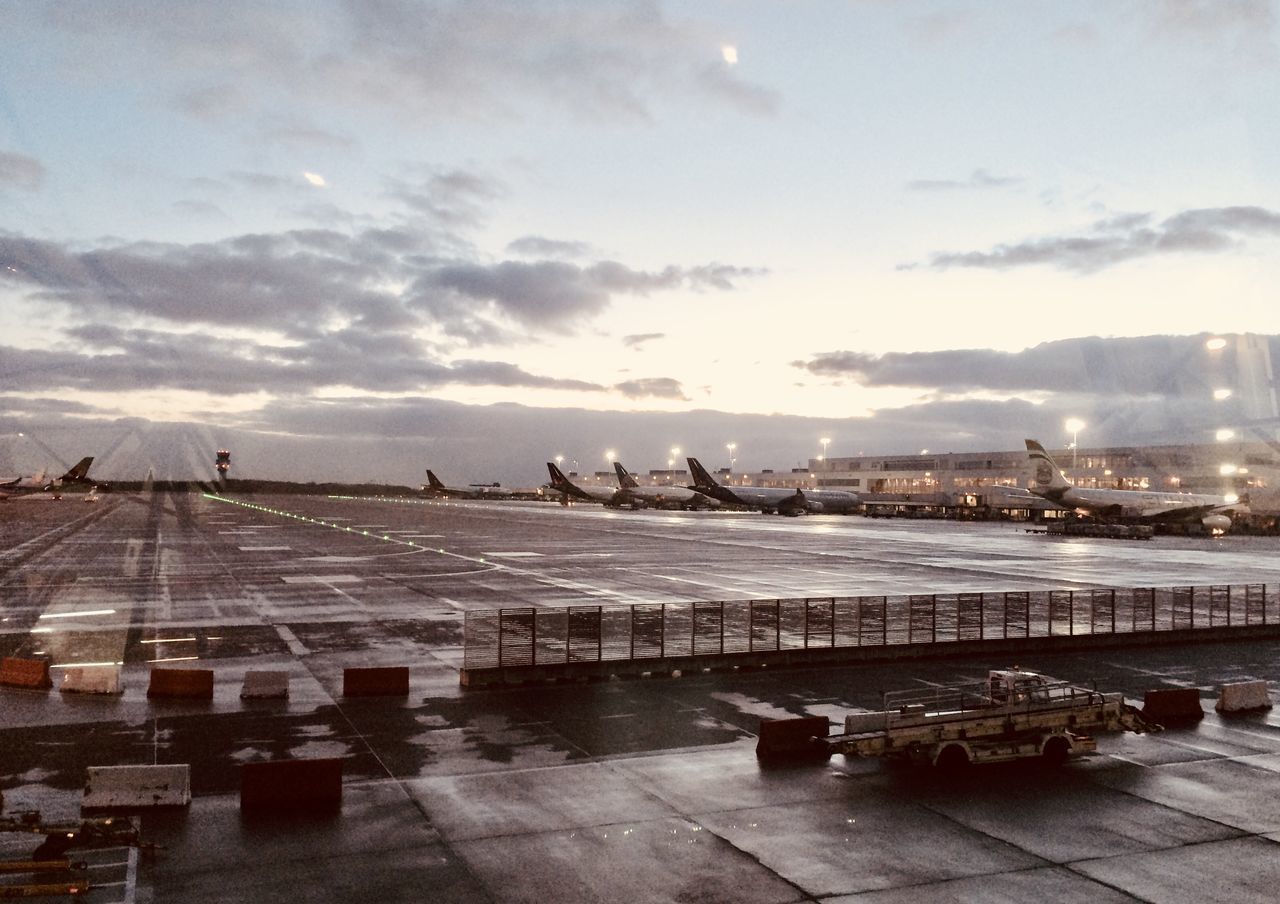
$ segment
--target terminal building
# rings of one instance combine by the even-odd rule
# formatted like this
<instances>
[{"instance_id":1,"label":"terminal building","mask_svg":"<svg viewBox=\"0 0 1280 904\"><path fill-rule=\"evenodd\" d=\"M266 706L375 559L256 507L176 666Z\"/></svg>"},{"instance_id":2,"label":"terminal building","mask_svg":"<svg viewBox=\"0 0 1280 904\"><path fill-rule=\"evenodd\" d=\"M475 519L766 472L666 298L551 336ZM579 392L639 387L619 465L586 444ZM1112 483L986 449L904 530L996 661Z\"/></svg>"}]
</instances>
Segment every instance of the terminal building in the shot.
<instances>
[{"instance_id":1,"label":"terminal building","mask_svg":"<svg viewBox=\"0 0 1280 904\"><path fill-rule=\"evenodd\" d=\"M871 455L809 459L808 467L750 472L718 470L715 478L725 485L847 490L860 496L869 515L1044 520L1063 516L1061 509L1027 492L1032 472L1025 449L996 451ZM1280 513L1280 444L1259 441L1172 445L1050 449L1050 454L1077 487L1246 495L1254 512ZM636 477L649 485L689 485L691 476L684 469L654 469ZM612 472L600 471L582 477L582 483L607 486L616 484Z\"/></svg>"}]
</instances>

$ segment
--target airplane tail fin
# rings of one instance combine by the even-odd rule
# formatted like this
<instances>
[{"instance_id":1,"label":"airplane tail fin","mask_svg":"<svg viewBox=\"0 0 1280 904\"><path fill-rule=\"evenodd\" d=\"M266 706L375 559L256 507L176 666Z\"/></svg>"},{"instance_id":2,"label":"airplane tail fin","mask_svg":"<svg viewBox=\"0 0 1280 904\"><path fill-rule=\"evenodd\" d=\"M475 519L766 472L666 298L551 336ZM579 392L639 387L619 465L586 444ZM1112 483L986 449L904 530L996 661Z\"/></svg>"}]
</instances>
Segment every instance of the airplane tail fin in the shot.
<instances>
[{"instance_id":1,"label":"airplane tail fin","mask_svg":"<svg viewBox=\"0 0 1280 904\"><path fill-rule=\"evenodd\" d=\"M438 478L431 469L427 469L426 472L428 480L428 485L435 490L442 490L446 487Z\"/></svg>"},{"instance_id":2,"label":"airplane tail fin","mask_svg":"<svg viewBox=\"0 0 1280 904\"><path fill-rule=\"evenodd\" d=\"M1031 439L1025 439L1029 459L1034 467L1034 489L1043 490L1065 489L1072 486L1061 470L1038 441Z\"/></svg>"},{"instance_id":3,"label":"airplane tail fin","mask_svg":"<svg viewBox=\"0 0 1280 904\"><path fill-rule=\"evenodd\" d=\"M93 456L89 456L81 459L77 464L70 469L58 479L64 482L85 482L89 468L94 460Z\"/></svg>"},{"instance_id":4,"label":"airplane tail fin","mask_svg":"<svg viewBox=\"0 0 1280 904\"><path fill-rule=\"evenodd\" d=\"M569 481L554 462L546 462L551 480L551 484L554 489L564 491L569 486Z\"/></svg>"},{"instance_id":5,"label":"airplane tail fin","mask_svg":"<svg viewBox=\"0 0 1280 904\"><path fill-rule=\"evenodd\" d=\"M628 489L638 486L637 480L627 472L623 465L619 462L615 460L614 466L619 482L620 487Z\"/></svg>"},{"instance_id":6,"label":"airplane tail fin","mask_svg":"<svg viewBox=\"0 0 1280 904\"><path fill-rule=\"evenodd\" d=\"M717 483L696 458L690 456L687 460L694 483L695 487L714 487L719 485Z\"/></svg>"}]
</instances>

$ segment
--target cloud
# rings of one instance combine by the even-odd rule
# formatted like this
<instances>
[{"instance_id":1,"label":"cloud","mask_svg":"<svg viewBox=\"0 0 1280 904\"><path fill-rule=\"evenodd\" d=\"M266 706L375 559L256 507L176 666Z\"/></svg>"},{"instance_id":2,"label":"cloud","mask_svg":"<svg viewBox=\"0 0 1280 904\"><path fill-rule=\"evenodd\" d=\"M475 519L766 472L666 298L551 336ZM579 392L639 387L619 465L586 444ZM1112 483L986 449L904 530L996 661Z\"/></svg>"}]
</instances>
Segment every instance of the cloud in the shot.
<instances>
[{"instance_id":1,"label":"cloud","mask_svg":"<svg viewBox=\"0 0 1280 904\"><path fill-rule=\"evenodd\" d=\"M43 183L46 173L45 167L37 159L24 155L0 150L0 189L13 188L31 191L39 189Z\"/></svg>"},{"instance_id":2,"label":"cloud","mask_svg":"<svg viewBox=\"0 0 1280 904\"><path fill-rule=\"evenodd\" d=\"M768 115L778 106L775 93L747 81L724 64L708 67L708 57L719 50L710 28L684 15L669 19L657 4L645 1L601 4L590 0L517 3L386 0L376 3L317 1L301 16L297 7L240 2L175 6L162 0L136 0L127 16L103 6L51 7L41 18L67 45L66 65L137 67L136 77L163 84L169 78L178 86L174 103L179 110L206 119L242 113L244 103L267 109L283 97L299 107L394 111L415 122L446 118L520 120L537 117L548 109L586 121L642 121L654 118L656 105L690 100L750 115Z\"/></svg>"},{"instance_id":3,"label":"cloud","mask_svg":"<svg viewBox=\"0 0 1280 904\"><path fill-rule=\"evenodd\" d=\"M622 342L625 346L638 349L644 344L648 342L665 338L666 333L646 333L642 334L633 334L622 337Z\"/></svg>"},{"instance_id":4,"label":"cloud","mask_svg":"<svg viewBox=\"0 0 1280 904\"><path fill-rule=\"evenodd\" d=\"M477 317L476 301L525 327L567 331L580 319L602 312L615 294L643 295L682 287L732 289L734 279L751 276L760 271L720 265L686 268L671 266L656 272L634 270L612 260L584 266L558 261L525 262L504 261L493 264L465 263L448 264L433 270L417 282L418 304L441 320L463 330Z\"/></svg>"},{"instance_id":5,"label":"cloud","mask_svg":"<svg viewBox=\"0 0 1280 904\"><path fill-rule=\"evenodd\" d=\"M1094 418L1114 419L1121 412L1144 411L1144 418L1163 418L1168 423L1246 417L1245 409L1235 410L1240 398L1226 405L1213 400L1213 389L1235 383L1238 364L1234 345L1215 353L1205 349L1206 334L1187 336L1159 335L1115 338L1085 337L1043 343L1018 352L975 349L879 354L850 351L825 352L793 365L819 377L871 387L915 388L936 400L976 395L1019 396L1036 402L1052 398L1079 412L1094 411ZM1257 336L1252 341L1271 344L1273 353L1280 354L1280 337Z\"/></svg>"},{"instance_id":6,"label":"cloud","mask_svg":"<svg viewBox=\"0 0 1280 904\"><path fill-rule=\"evenodd\" d=\"M555 240L532 235L521 237L509 243L506 248L507 253L523 256L544 257L563 259L579 259L594 255L595 251L590 244L584 242Z\"/></svg>"},{"instance_id":7,"label":"cloud","mask_svg":"<svg viewBox=\"0 0 1280 904\"><path fill-rule=\"evenodd\" d=\"M217 122L246 109L248 105L245 93L235 86L222 83L215 83L183 91L173 97L172 102L174 109L198 119L210 122Z\"/></svg>"},{"instance_id":8,"label":"cloud","mask_svg":"<svg viewBox=\"0 0 1280 904\"><path fill-rule=\"evenodd\" d=\"M413 179L394 179L389 181L386 196L398 202L414 214L451 229L481 226L485 220L489 203L505 195L508 189L502 181L476 173L459 169L422 172Z\"/></svg>"},{"instance_id":9,"label":"cloud","mask_svg":"<svg viewBox=\"0 0 1280 904\"><path fill-rule=\"evenodd\" d=\"M906 183L906 189L913 191L944 191L989 189L1006 187L1020 184L1024 181L1019 177L993 176L984 169L979 168L973 171L966 180L916 180Z\"/></svg>"},{"instance_id":10,"label":"cloud","mask_svg":"<svg viewBox=\"0 0 1280 904\"><path fill-rule=\"evenodd\" d=\"M294 123L288 124L276 123L269 125L264 125L260 130L261 139L265 142L321 150L353 151L357 146L357 141L352 137L317 127Z\"/></svg>"},{"instance_id":11,"label":"cloud","mask_svg":"<svg viewBox=\"0 0 1280 904\"><path fill-rule=\"evenodd\" d=\"M217 205L211 202L199 200L185 199L173 202L171 206L174 211L184 216L202 219L217 219L227 221L231 220L227 214Z\"/></svg>"},{"instance_id":12,"label":"cloud","mask_svg":"<svg viewBox=\"0 0 1280 904\"><path fill-rule=\"evenodd\" d=\"M988 251L943 252L932 255L927 266L938 271L960 267L1000 270L1032 265L1046 265L1079 273L1091 273L1132 260L1167 254L1223 252L1241 247L1247 239L1280 236L1280 213L1256 205L1186 210L1152 226L1150 214L1132 214L1098 221L1082 234L1028 239L1016 243L999 245ZM903 264L898 269L914 269L918 264Z\"/></svg>"},{"instance_id":13,"label":"cloud","mask_svg":"<svg viewBox=\"0 0 1280 904\"><path fill-rule=\"evenodd\" d=\"M453 385L518 387L604 393L609 388L597 383L535 375L507 362L478 360L441 361L426 343L404 334L352 328L327 334L301 344L271 345L195 332L177 334L96 324L72 328L67 334L80 348L44 349L0 348L4 363L4 382L11 392L57 389L88 392L123 392L166 389L236 395L266 393L300 396L341 387L370 392L427 391Z\"/></svg>"},{"instance_id":14,"label":"cloud","mask_svg":"<svg viewBox=\"0 0 1280 904\"><path fill-rule=\"evenodd\" d=\"M626 397L633 399L648 397L673 399L683 401L688 401L679 382L671 378L644 378L617 383L613 388Z\"/></svg>"}]
</instances>

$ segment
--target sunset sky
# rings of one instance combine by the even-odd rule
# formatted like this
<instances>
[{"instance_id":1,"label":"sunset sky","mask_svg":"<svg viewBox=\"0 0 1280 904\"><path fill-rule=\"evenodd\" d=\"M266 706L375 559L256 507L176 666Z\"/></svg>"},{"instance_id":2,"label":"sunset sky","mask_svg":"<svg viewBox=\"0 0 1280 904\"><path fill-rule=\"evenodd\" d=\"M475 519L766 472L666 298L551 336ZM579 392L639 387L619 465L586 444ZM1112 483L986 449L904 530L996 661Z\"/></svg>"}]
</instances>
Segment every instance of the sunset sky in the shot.
<instances>
[{"instance_id":1,"label":"sunset sky","mask_svg":"<svg viewBox=\"0 0 1280 904\"><path fill-rule=\"evenodd\" d=\"M818 454L827 435L831 454L1017 448L1026 434L1062 445L1065 416L1090 424L1082 443L1204 441L1230 417L1211 403L1215 364L1200 353L1208 334L1280 334L1280 5L1262 0L1100 0L1096 2L421 2L180 3L0 1L6 33L0 88L0 471L68 462L96 451L110 476L208 477L210 449L236 443L238 475L421 482L426 465L459 483L486 478L532 484L556 453L595 470L611 447L633 471L665 466L672 445L717 466L734 440L740 468L789 467Z\"/></svg>"}]
</instances>

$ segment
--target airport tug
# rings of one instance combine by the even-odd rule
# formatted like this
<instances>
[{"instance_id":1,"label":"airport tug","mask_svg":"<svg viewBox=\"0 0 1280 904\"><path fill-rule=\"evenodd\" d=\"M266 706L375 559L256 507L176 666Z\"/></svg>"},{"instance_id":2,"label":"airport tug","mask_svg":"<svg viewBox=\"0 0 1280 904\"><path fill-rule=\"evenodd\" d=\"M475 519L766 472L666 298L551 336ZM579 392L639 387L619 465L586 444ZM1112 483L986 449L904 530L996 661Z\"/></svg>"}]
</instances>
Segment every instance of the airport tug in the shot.
<instances>
[{"instance_id":1,"label":"airport tug","mask_svg":"<svg viewBox=\"0 0 1280 904\"><path fill-rule=\"evenodd\" d=\"M830 735L826 717L762 721L756 755L765 762L811 758L825 760L836 752L845 756L894 758L951 771L971 764L1035 758L1057 766L1072 756L1096 751L1096 733L1115 731L1147 732L1161 727L1145 720L1139 710L1126 704L1120 693L1106 694L1015 667L990 671L985 682L885 693L883 711L848 714L845 719L843 734Z\"/></svg>"}]
</instances>

